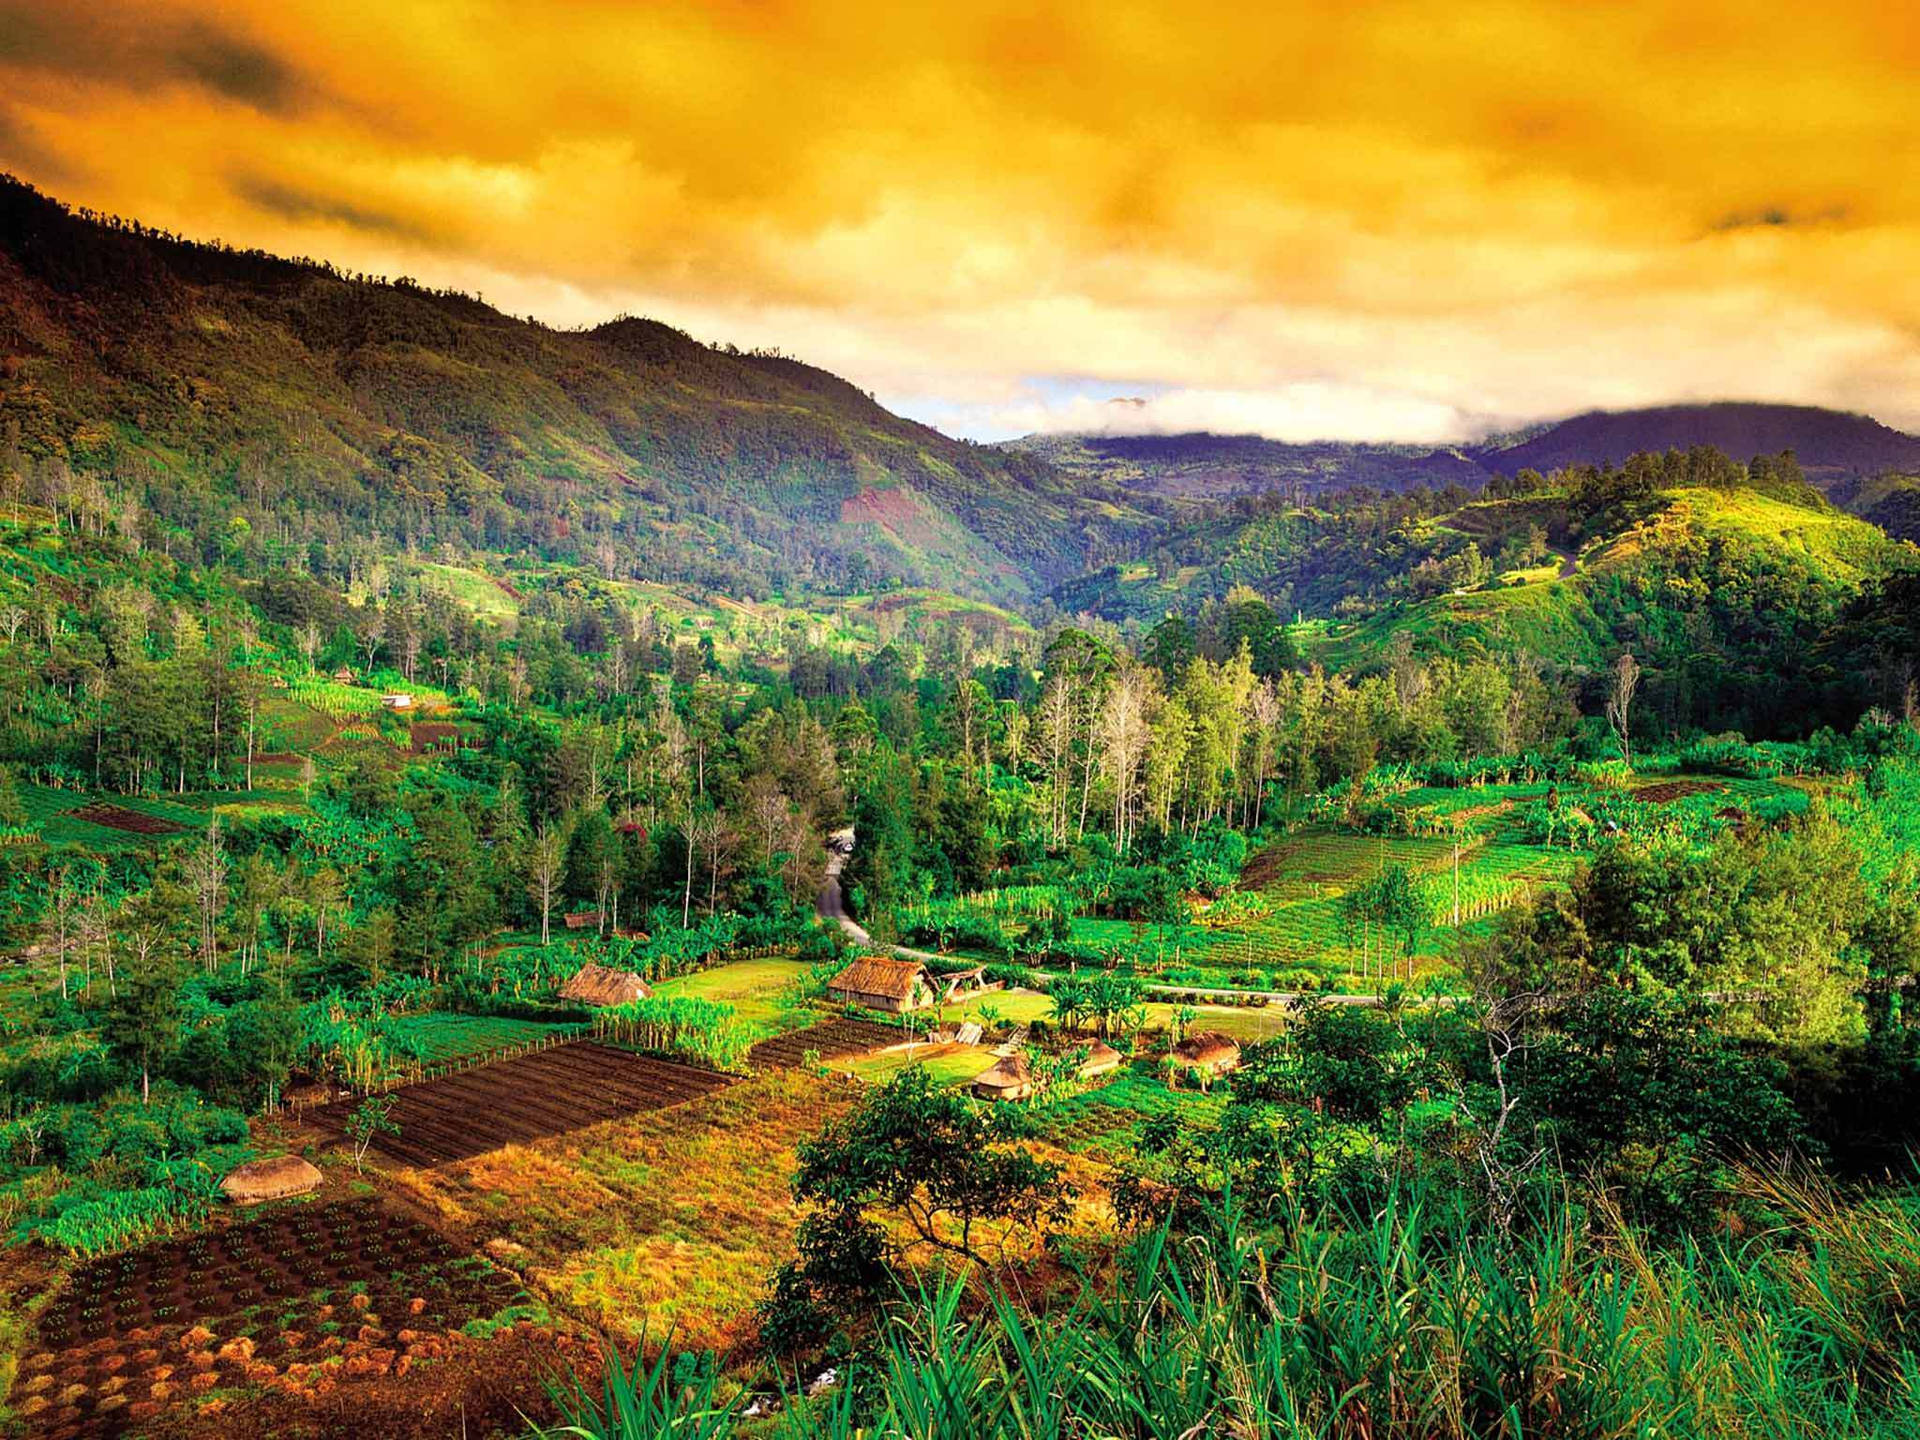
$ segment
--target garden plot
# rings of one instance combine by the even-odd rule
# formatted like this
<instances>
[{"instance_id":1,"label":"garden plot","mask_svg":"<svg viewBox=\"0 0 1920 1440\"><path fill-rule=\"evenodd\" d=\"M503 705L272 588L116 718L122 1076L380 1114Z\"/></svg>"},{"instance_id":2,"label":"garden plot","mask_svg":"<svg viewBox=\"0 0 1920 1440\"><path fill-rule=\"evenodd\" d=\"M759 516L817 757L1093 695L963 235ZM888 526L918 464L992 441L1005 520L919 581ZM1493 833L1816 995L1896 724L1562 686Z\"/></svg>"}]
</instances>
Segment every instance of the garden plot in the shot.
<instances>
[{"instance_id":1,"label":"garden plot","mask_svg":"<svg viewBox=\"0 0 1920 1440\"><path fill-rule=\"evenodd\" d=\"M403 1372L417 1361L445 1355L462 1328L531 1302L515 1280L479 1257L463 1255L428 1226L383 1212L374 1201L287 1208L265 1218L91 1262L77 1270L39 1319L38 1340L24 1355L8 1402L34 1440L87 1440L142 1430L165 1412L216 1395L270 1387L297 1393L321 1386Z\"/></svg>"},{"instance_id":2,"label":"garden plot","mask_svg":"<svg viewBox=\"0 0 1920 1440\"><path fill-rule=\"evenodd\" d=\"M120 805L95 801L70 812L75 818L108 828L144 836L155 836L181 833L189 827L165 817L131 809Z\"/></svg>"},{"instance_id":3,"label":"garden plot","mask_svg":"<svg viewBox=\"0 0 1920 1440\"><path fill-rule=\"evenodd\" d=\"M631 1114L673 1106L725 1087L737 1077L590 1042L567 1044L394 1090L390 1117L399 1133L378 1135L374 1146L392 1158L411 1165L428 1166L468 1159L510 1144L524 1143ZM313 1112L315 1121L340 1132L358 1101L343 1101Z\"/></svg>"},{"instance_id":4,"label":"garden plot","mask_svg":"<svg viewBox=\"0 0 1920 1440\"><path fill-rule=\"evenodd\" d=\"M876 1022L847 1018L836 1019L773 1037L755 1044L749 1051L749 1062L756 1070L798 1067L809 1052L816 1053L822 1060L867 1052L905 1043L908 1037L902 1029Z\"/></svg>"}]
</instances>

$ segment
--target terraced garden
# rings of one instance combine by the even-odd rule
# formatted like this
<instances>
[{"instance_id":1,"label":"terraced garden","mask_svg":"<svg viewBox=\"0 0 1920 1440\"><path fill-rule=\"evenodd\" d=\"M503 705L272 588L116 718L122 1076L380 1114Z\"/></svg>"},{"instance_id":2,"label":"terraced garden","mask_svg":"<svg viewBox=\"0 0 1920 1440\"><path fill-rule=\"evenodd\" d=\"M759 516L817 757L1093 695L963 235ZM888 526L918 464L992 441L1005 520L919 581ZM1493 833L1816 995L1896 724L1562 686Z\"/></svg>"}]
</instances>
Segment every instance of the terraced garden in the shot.
<instances>
[{"instance_id":1,"label":"terraced garden","mask_svg":"<svg viewBox=\"0 0 1920 1440\"><path fill-rule=\"evenodd\" d=\"M16 786L29 824L49 846L69 845L100 852L145 847L169 838L204 829L207 822L204 812L178 800L104 794L21 782Z\"/></svg>"},{"instance_id":2,"label":"terraced garden","mask_svg":"<svg viewBox=\"0 0 1920 1440\"><path fill-rule=\"evenodd\" d=\"M39 1319L37 1336L23 1355L9 1401L32 1440L90 1440L140 1431L178 1410L245 1390L270 1388L292 1392L394 1374L447 1353L465 1327L538 1309L516 1280L478 1256L465 1256L431 1228L363 1200L288 1208L214 1232L148 1246L79 1267Z\"/></svg>"},{"instance_id":3,"label":"terraced garden","mask_svg":"<svg viewBox=\"0 0 1920 1440\"><path fill-rule=\"evenodd\" d=\"M374 1144L380 1152L405 1164L428 1167L468 1159L510 1144L524 1143L627 1115L670 1107L723 1089L737 1077L590 1042L574 1042L393 1090L390 1118L399 1128L397 1134L382 1134ZM348 1099L310 1112L307 1119L340 1135L358 1101Z\"/></svg>"}]
</instances>

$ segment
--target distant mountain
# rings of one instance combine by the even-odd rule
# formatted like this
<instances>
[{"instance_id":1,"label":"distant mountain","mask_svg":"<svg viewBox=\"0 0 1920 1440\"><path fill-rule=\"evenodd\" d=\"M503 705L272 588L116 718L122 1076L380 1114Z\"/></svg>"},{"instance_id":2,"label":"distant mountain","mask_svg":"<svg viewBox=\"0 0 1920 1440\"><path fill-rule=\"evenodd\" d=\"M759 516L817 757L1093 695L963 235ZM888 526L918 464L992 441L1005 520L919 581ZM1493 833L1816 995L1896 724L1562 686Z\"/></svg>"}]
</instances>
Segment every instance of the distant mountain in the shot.
<instances>
[{"instance_id":1,"label":"distant mountain","mask_svg":"<svg viewBox=\"0 0 1920 1440\"><path fill-rule=\"evenodd\" d=\"M1809 478L1829 491L1845 480L1920 468L1920 438L1892 429L1866 416L1806 406L1735 402L1590 412L1567 419L1517 444L1472 451L1481 467L1510 475L1528 467L1544 473L1569 464L1619 462L1637 452L1712 446L1739 460L1792 449Z\"/></svg>"},{"instance_id":2,"label":"distant mountain","mask_svg":"<svg viewBox=\"0 0 1920 1440\"><path fill-rule=\"evenodd\" d=\"M1358 485L1388 490L1456 484L1477 488L1489 475L1477 461L1463 452L1420 445L1333 442L1289 443L1253 436L1198 432L1173 435L1033 435L1000 444L1001 450L1038 456L1083 481L1117 486L1131 493L1181 502L1215 501L1278 491L1300 498Z\"/></svg>"},{"instance_id":3,"label":"distant mountain","mask_svg":"<svg viewBox=\"0 0 1920 1440\"><path fill-rule=\"evenodd\" d=\"M1546 473L1566 465L1618 463L1635 453L1712 446L1741 461L1792 449L1810 479L1845 504L1850 484L1889 472L1920 471L1920 439L1860 415L1804 406L1729 402L1590 413L1510 432L1494 440L1455 448L1379 443L1288 443L1256 437L1208 434L1154 435L1034 435L1003 443L1002 450L1037 455L1073 476L1179 502L1227 499L1276 491L1302 501L1354 485L1390 492L1452 484L1475 490L1496 473L1510 476L1527 467Z\"/></svg>"},{"instance_id":4,"label":"distant mountain","mask_svg":"<svg viewBox=\"0 0 1920 1440\"><path fill-rule=\"evenodd\" d=\"M327 265L194 244L141 227L76 215L27 186L0 175L0 439L37 467L141 477L149 506L211 554L238 543L254 567L317 544L571 553L613 573L755 593L794 586L857 589L888 579L1011 601L1082 570L1090 557L1157 524L1093 476L1066 477L1036 456L969 445L892 414L843 379L782 356L707 347L661 323L626 318L585 332L561 332L501 314L472 297L343 275Z\"/></svg>"}]
</instances>

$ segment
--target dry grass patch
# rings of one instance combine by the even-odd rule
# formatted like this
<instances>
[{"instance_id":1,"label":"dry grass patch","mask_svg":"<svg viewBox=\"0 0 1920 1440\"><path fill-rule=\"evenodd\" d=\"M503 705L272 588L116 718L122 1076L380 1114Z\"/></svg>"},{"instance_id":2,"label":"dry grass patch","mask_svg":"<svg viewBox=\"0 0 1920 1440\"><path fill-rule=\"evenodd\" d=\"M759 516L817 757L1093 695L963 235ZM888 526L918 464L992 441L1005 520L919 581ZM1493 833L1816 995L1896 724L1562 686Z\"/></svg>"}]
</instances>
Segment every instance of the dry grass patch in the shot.
<instances>
[{"instance_id":1,"label":"dry grass patch","mask_svg":"<svg viewBox=\"0 0 1920 1440\"><path fill-rule=\"evenodd\" d=\"M628 1343L672 1329L678 1346L732 1352L753 1339L753 1312L771 1268L789 1255L798 1218L788 1188L798 1143L850 1106L857 1091L844 1082L824 1081L795 1070L763 1075L666 1111L647 1113L497 1152L442 1169L407 1173L398 1180L447 1221L479 1238L500 1236L526 1247L525 1272L556 1306Z\"/></svg>"}]
</instances>

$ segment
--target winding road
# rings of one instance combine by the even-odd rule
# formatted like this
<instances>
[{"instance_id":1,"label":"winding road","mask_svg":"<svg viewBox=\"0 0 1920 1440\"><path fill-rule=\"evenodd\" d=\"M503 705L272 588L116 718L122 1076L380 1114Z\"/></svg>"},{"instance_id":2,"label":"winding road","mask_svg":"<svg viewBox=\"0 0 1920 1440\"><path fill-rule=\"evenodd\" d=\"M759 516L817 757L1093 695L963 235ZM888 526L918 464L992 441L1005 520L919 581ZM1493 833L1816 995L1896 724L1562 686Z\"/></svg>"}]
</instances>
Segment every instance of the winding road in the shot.
<instances>
[{"instance_id":1,"label":"winding road","mask_svg":"<svg viewBox=\"0 0 1920 1440\"><path fill-rule=\"evenodd\" d=\"M901 946L876 946L869 933L846 913L840 876L855 847L855 831L851 826L829 834L825 843L828 854L823 883L817 897L816 910L822 920L836 925L856 945L879 950L896 958L914 960L927 964L949 959L935 953Z\"/></svg>"}]
</instances>

